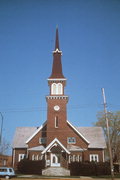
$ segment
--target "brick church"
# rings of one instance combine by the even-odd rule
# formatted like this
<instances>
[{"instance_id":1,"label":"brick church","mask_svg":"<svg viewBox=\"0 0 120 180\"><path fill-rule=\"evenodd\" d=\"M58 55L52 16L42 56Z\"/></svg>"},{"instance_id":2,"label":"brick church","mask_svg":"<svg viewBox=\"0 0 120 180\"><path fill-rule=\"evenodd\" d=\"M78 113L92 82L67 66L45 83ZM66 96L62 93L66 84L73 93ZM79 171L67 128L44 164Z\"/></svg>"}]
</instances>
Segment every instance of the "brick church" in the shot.
<instances>
[{"instance_id":1,"label":"brick church","mask_svg":"<svg viewBox=\"0 0 120 180\"><path fill-rule=\"evenodd\" d=\"M64 90L66 85L66 79L63 74L62 69L62 64L61 60L62 52L60 49L59 45L58 28L56 28L55 48L53 52L53 59L52 72L48 80L49 90L49 94L46 98L47 106L47 121L39 127L17 127L16 130L13 141L13 167L17 167L17 163L24 158L27 158L31 160L40 160L45 159L46 165L46 169L53 167L61 167L67 170L69 162L82 162L89 161L104 162L104 151L106 147L105 139L103 134L102 127L76 127L69 122L67 118L67 104L69 99Z\"/></svg>"}]
</instances>

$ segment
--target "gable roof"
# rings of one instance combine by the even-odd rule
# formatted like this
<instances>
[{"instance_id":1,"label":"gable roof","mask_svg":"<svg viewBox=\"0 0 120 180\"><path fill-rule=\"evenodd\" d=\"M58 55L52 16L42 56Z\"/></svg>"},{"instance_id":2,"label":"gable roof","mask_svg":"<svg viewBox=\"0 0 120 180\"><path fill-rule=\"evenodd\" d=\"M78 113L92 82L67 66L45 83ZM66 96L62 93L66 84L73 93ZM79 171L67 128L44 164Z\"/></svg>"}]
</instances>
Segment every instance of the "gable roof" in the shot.
<instances>
[{"instance_id":1,"label":"gable roof","mask_svg":"<svg viewBox=\"0 0 120 180\"><path fill-rule=\"evenodd\" d=\"M106 148L106 144L102 128L100 127L76 127L72 126L70 122L67 121L70 126L82 137L89 142L88 147L89 148L102 148L102 149ZM26 148L29 146L25 143L29 140L33 138L36 133L38 133L38 130L39 132L41 128L33 127L17 127L15 133L12 145L13 148ZM45 124L44 122L43 127Z\"/></svg>"},{"instance_id":2,"label":"gable roof","mask_svg":"<svg viewBox=\"0 0 120 180\"><path fill-rule=\"evenodd\" d=\"M89 144L90 143L87 139L87 137L86 137L79 131L77 131L79 130L75 127L67 120L67 122L74 130L80 137L83 137L81 138L85 140L83 141L85 141Z\"/></svg>"},{"instance_id":3,"label":"gable roof","mask_svg":"<svg viewBox=\"0 0 120 180\"><path fill-rule=\"evenodd\" d=\"M88 148L102 148L102 149L106 148L106 144L104 134L102 128L103 127L76 127L77 130L83 134L85 138L87 138L90 143L88 146Z\"/></svg>"},{"instance_id":4,"label":"gable roof","mask_svg":"<svg viewBox=\"0 0 120 180\"><path fill-rule=\"evenodd\" d=\"M41 153L43 154L47 152L50 148L52 148L55 143L57 143L65 152L66 150L66 153L70 154L70 153L60 141L56 138L45 148L45 150Z\"/></svg>"},{"instance_id":5,"label":"gable roof","mask_svg":"<svg viewBox=\"0 0 120 180\"><path fill-rule=\"evenodd\" d=\"M46 122L38 128L32 135L31 133L31 136L27 139L26 144L39 132L40 132L40 131L46 124Z\"/></svg>"},{"instance_id":6,"label":"gable roof","mask_svg":"<svg viewBox=\"0 0 120 180\"><path fill-rule=\"evenodd\" d=\"M27 146L26 142L29 137L34 133L36 132L37 128L38 127L17 127L15 133L13 140L12 147L15 148L27 148Z\"/></svg>"}]
</instances>

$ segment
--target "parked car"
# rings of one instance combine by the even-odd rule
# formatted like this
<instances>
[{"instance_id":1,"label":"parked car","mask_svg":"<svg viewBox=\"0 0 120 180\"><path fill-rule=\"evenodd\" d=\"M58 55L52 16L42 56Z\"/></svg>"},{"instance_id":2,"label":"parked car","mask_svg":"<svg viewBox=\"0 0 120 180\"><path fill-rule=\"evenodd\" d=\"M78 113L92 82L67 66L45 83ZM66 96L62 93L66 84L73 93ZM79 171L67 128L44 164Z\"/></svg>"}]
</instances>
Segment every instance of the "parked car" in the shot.
<instances>
[{"instance_id":1,"label":"parked car","mask_svg":"<svg viewBox=\"0 0 120 180\"><path fill-rule=\"evenodd\" d=\"M14 168L8 167L0 167L0 177L6 177L4 178L8 179L12 177L15 177L15 173L13 169Z\"/></svg>"}]
</instances>

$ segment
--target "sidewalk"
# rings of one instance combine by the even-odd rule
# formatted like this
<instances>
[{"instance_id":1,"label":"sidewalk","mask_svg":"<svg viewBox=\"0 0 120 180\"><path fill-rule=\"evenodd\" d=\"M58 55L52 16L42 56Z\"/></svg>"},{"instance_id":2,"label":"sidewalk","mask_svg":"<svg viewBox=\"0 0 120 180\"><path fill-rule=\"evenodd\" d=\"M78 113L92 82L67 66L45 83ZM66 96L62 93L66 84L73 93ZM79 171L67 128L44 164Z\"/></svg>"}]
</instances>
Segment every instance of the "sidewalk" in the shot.
<instances>
[{"instance_id":1,"label":"sidewalk","mask_svg":"<svg viewBox=\"0 0 120 180\"><path fill-rule=\"evenodd\" d=\"M31 179L36 180L40 179L41 180L53 180L51 179L56 180L79 180L77 179L82 180L111 180L111 178L95 178L83 176L77 177L72 177L74 178L70 177L51 177L53 176L49 177L36 175L18 175L16 179L15 177L14 180L18 180L19 177L21 180L23 179L24 180L30 180ZM114 180L120 180L120 178L114 178Z\"/></svg>"}]
</instances>

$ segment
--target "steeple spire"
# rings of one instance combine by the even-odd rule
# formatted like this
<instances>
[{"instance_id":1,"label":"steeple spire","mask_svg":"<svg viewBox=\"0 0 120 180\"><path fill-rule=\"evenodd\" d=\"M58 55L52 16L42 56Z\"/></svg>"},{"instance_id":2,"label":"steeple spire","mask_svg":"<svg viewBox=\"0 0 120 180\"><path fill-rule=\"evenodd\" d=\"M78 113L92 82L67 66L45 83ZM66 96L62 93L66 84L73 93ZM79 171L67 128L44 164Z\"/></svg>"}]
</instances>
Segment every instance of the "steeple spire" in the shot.
<instances>
[{"instance_id":1,"label":"steeple spire","mask_svg":"<svg viewBox=\"0 0 120 180\"><path fill-rule=\"evenodd\" d=\"M62 51L60 51L59 46L59 40L58 31L58 27L56 27L56 33L55 46L55 50L53 52L53 63L51 76L48 78L53 79L59 78L59 79L63 78L61 79L65 78L62 72L62 66L61 59Z\"/></svg>"},{"instance_id":2,"label":"steeple spire","mask_svg":"<svg viewBox=\"0 0 120 180\"><path fill-rule=\"evenodd\" d=\"M59 47L59 40L58 29L58 25L56 28L56 37L55 46L55 50L58 50L56 49L60 50Z\"/></svg>"}]
</instances>

